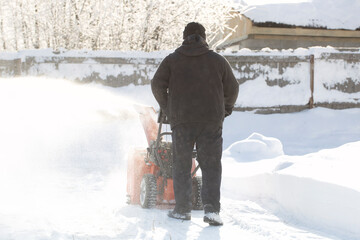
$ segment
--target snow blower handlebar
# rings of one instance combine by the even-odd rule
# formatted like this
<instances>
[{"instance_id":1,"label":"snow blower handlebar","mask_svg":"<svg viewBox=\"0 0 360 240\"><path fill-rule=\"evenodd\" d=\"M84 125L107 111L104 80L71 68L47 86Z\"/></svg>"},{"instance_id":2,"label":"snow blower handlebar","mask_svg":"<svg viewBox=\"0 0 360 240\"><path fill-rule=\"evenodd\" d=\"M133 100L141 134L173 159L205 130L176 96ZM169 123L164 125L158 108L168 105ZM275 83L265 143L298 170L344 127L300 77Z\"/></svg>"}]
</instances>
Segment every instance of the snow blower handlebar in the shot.
<instances>
[{"instance_id":1,"label":"snow blower handlebar","mask_svg":"<svg viewBox=\"0 0 360 240\"><path fill-rule=\"evenodd\" d=\"M158 123L161 124L161 123L165 124L169 124L168 118L164 111L165 110L160 109L158 117Z\"/></svg>"},{"instance_id":2,"label":"snow blower handlebar","mask_svg":"<svg viewBox=\"0 0 360 240\"><path fill-rule=\"evenodd\" d=\"M158 151L160 148L163 136L167 135L171 135L171 132L162 132L162 124L169 124L168 119L164 111L160 108L157 121L156 120L156 113L154 108L146 106L138 105L134 105L134 109L139 113L140 120L142 124L147 140L150 149L153 149L155 158L154 160L160 167L161 171L163 171L165 166L161 160L161 157ZM199 164L192 172L192 176L193 178L199 168ZM196 158L196 152L194 151L193 157Z\"/></svg>"},{"instance_id":3,"label":"snow blower handlebar","mask_svg":"<svg viewBox=\"0 0 360 240\"><path fill-rule=\"evenodd\" d=\"M162 138L162 136L167 135L171 135L171 132L162 132L161 134L162 124L169 124L169 123L168 119L166 115L162 109L160 109L158 117L159 128L158 133L158 137L156 143L156 147L158 148L160 144L160 142ZM192 170L191 177L193 178L195 176L197 171L200 167L199 163L193 171ZM195 155L192 157L196 158L196 151L194 151L193 155ZM158 155L157 157L159 157Z\"/></svg>"},{"instance_id":4,"label":"snow blower handlebar","mask_svg":"<svg viewBox=\"0 0 360 240\"><path fill-rule=\"evenodd\" d=\"M160 171L166 176L164 177L169 177L170 174L165 171L165 167L161 159L161 157L159 151L161 142L164 135L171 135L171 132L162 132L162 125L165 124L169 124L168 119L166 115L162 109L160 109L158 117L158 124L159 122L158 132L155 144L155 153L157 161L160 166Z\"/></svg>"}]
</instances>

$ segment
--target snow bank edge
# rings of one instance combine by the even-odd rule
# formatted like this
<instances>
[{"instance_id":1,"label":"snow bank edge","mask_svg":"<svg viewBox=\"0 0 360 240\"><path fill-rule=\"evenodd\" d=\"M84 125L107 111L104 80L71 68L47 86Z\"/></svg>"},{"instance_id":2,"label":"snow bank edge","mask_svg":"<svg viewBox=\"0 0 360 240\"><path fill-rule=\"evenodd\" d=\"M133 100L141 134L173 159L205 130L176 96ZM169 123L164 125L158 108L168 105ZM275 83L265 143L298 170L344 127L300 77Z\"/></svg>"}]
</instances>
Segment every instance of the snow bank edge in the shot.
<instances>
[{"instance_id":1,"label":"snow bank edge","mask_svg":"<svg viewBox=\"0 0 360 240\"><path fill-rule=\"evenodd\" d=\"M241 196L241 198L249 198L260 203L284 220L291 220L291 222L299 222L301 225L347 239L360 239L360 208L358 204L360 201L360 193L352 189L329 183L317 181L313 179L294 176L276 173L266 173L244 178L224 177L222 190L224 195L228 197L237 196ZM278 204L273 204L266 204L274 201Z\"/></svg>"}]
</instances>

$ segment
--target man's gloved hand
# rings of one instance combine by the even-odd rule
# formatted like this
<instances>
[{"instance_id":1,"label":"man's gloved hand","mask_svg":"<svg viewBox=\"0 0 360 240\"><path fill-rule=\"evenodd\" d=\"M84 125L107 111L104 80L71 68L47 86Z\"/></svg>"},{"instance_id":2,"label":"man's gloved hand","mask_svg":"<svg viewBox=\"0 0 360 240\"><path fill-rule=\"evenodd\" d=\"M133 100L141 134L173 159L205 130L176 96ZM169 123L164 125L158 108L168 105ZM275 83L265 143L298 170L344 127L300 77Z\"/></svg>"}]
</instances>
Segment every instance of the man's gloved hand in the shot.
<instances>
[{"instance_id":1,"label":"man's gloved hand","mask_svg":"<svg viewBox=\"0 0 360 240\"><path fill-rule=\"evenodd\" d=\"M230 112L226 110L225 111L225 118L229 116L230 114L231 116L231 112Z\"/></svg>"}]
</instances>

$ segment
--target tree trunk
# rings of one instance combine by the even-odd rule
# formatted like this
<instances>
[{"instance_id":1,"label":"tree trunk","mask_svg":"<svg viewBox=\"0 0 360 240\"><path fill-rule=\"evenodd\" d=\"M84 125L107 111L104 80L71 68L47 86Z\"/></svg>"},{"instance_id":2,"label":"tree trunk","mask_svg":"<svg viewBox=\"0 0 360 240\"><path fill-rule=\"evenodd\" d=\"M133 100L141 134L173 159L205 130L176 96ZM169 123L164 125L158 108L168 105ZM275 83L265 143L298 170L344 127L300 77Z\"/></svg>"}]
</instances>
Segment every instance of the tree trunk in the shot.
<instances>
[{"instance_id":1,"label":"tree trunk","mask_svg":"<svg viewBox=\"0 0 360 240\"><path fill-rule=\"evenodd\" d=\"M36 1L35 3L35 7L34 5L35 11L35 15L34 17L35 21L34 26L35 24L35 33L34 40L34 44L33 44L35 49L39 49L40 47L40 34L39 27L38 14L39 16L38 5Z\"/></svg>"}]
</instances>

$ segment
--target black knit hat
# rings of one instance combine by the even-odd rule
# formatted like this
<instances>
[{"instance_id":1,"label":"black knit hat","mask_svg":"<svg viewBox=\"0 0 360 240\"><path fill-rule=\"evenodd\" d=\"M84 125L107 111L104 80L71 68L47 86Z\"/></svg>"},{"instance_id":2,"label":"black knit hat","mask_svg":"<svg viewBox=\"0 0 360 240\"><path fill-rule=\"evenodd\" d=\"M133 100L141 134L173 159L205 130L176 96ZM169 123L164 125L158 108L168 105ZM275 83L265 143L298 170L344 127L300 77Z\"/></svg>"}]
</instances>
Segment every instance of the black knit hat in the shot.
<instances>
[{"instance_id":1,"label":"black knit hat","mask_svg":"<svg viewBox=\"0 0 360 240\"><path fill-rule=\"evenodd\" d=\"M191 22L189 23L188 23L183 32L183 39L185 39L190 35L195 34L199 34L202 38L206 39L205 28L199 23L195 22Z\"/></svg>"}]
</instances>

